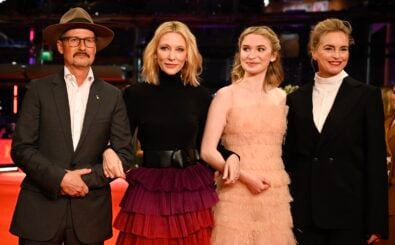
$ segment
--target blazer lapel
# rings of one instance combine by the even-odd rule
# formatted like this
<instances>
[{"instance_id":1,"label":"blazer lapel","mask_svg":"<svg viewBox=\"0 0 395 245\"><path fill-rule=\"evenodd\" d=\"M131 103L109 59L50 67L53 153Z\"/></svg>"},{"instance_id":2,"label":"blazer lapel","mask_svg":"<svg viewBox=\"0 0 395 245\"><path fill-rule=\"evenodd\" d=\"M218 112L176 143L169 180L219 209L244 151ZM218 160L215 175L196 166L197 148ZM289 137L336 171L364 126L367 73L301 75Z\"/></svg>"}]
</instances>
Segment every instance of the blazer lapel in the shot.
<instances>
[{"instance_id":1,"label":"blazer lapel","mask_svg":"<svg viewBox=\"0 0 395 245\"><path fill-rule=\"evenodd\" d=\"M76 155L82 146L87 134L88 130L100 107L101 88L101 81L95 79L91 86L88 99L86 110L84 118L83 126L80 138L75 152Z\"/></svg>"},{"instance_id":2,"label":"blazer lapel","mask_svg":"<svg viewBox=\"0 0 395 245\"><path fill-rule=\"evenodd\" d=\"M320 141L318 147L320 147L327 141L335 136L336 136L337 130L342 129L339 125L345 120L344 118L349 114L354 107L355 103L358 102L361 93L358 93L357 90L353 89L355 86L359 86L352 78L346 77L343 81L336 96L334 103L330 111L324 124L321 132L321 136Z\"/></svg>"},{"instance_id":3,"label":"blazer lapel","mask_svg":"<svg viewBox=\"0 0 395 245\"><path fill-rule=\"evenodd\" d=\"M57 114L60 120L59 120L61 125L60 128L63 131L66 144L69 150L69 152L73 152L73 147L71 130L70 113L68 98L67 94L67 90L63 75L64 74L63 69L58 75L58 76L53 82L53 90L52 88L55 104L57 108Z\"/></svg>"},{"instance_id":4,"label":"blazer lapel","mask_svg":"<svg viewBox=\"0 0 395 245\"><path fill-rule=\"evenodd\" d=\"M319 135L319 132L316 127L314 122L313 115L312 93L313 89L313 83L309 83L309 84L300 88L301 95L299 99L301 107L297 109L302 113L303 118L306 118L306 122L310 123L309 128L311 128L311 135L315 137Z\"/></svg>"}]
</instances>

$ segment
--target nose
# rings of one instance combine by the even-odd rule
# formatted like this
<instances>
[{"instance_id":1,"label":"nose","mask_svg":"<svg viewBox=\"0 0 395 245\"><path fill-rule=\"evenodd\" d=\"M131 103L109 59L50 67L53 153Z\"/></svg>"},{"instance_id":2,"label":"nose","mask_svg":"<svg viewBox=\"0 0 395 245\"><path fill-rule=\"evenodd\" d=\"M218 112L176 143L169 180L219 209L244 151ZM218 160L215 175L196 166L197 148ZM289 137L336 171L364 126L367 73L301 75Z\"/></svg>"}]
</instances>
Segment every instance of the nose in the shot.
<instances>
[{"instance_id":1,"label":"nose","mask_svg":"<svg viewBox=\"0 0 395 245\"><path fill-rule=\"evenodd\" d=\"M340 56L340 52L342 51L338 50L335 50L333 53L333 57L335 58L339 58Z\"/></svg>"},{"instance_id":2,"label":"nose","mask_svg":"<svg viewBox=\"0 0 395 245\"><path fill-rule=\"evenodd\" d=\"M256 57L256 52L253 50L251 50L248 54L248 56L247 57L252 59Z\"/></svg>"},{"instance_id":3,"label":"nose","mask_svg":"<svg viewBox=\"0 0 395 245\"><path fill-rule=\"evenodd\" d=\"M83 39L81 39L79 43L78 48L82 50L85 50L86 48L85 40Z\"/></svg>"},{"instance_id":4,"label":"nose","mask_svg":"<svg viewBox=\"0 0 395 245\"><path fill-rule=\"evenodd\" d=\"M170 60L175 60L175 56L176 58L175 53L172 49L169 53L168 58Z\"/></svg>"}]
</instances>

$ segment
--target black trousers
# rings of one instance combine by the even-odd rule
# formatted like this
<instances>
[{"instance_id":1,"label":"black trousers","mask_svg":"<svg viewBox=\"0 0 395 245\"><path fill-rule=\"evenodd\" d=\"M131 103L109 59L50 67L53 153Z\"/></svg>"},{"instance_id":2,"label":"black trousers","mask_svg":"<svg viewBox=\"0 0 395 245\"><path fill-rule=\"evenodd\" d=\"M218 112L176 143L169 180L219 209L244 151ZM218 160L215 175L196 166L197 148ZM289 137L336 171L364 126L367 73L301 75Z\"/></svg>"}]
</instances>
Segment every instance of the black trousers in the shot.
<instances>
[{"instance_id":1,"label":"black trousers","mask_svg":"<svg viewBox=\"0 0 395 245\"><path fill-rule=\"evenodd\" d=\"M88 243L90 244L83 243L79 240L74 231L73 223L72 221L70 203L69 203L67 207L67 210L65 216L61 225L58 231L55 235L55 237L47 241L36 241L25 239L20 237L19 240L19 245L63 245L61 244L68 245L103 245L105 241L103 241L96 243Z\"/></svg>"},{"instance_id":2,"label":"black trousers","mask_svg":"<svg viewBox=\"0 0 395 245\"><path fill-rule=\"evenodd\" d=\"M354 229L324 229L314 226L310 226L308 227L298 227L294 228L294 232L298 245L366 245L368 239L362 231L358 229L352 230Z\"/></svg>"}]
</instances>

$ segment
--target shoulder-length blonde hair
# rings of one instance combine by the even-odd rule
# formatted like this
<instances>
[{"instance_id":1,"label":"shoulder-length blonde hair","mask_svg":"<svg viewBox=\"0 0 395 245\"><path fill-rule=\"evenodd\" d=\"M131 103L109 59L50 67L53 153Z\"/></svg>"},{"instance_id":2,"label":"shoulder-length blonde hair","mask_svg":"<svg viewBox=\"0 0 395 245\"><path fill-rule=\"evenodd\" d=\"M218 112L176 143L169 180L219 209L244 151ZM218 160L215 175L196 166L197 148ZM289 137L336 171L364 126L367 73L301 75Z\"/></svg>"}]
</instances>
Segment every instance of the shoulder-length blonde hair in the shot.
<instances>
[{"instance_id":1,"label":"shoulder-length blonde hair","mask_svg":"<svg viewBox=\"0 0 395 245\"><path fill-rule=\"evenodd\" d=\"M395 115L395 108L393 108L392 104L391 97L395 90L395 85L389 85L381 87L382 98L383 102L385 118L392 117L394 117Z\"/></svg>"},{"instance_id":2,"label":"shoulder-length blonde hair","mask_svg":"<svg viewBox=\"0 0 395 245\"><path fill-rule=\"evenodd\" d=\"M187 59L181 71L181 77L185 85L188 84L194 86L199 86L199 76L202 71L202 57L197 47L197 43L195 37L190 30L184 23L177 21L169 21L161 24L156 30L153 37L146 47L144 53L143 58L143 62L142 75L146 82L152 84L159 85L159 71L160 69L156 58L156 54L158 46L160 40L163 35L170 32L174 32L180 34L184 39L186 43Z\"/></svg>"},{"instance_id":3,"label":"shoulder-length blonde hair","mask_svg":"<svg viewBox=\"0 0 395 245\"><path fill-rule=\"evenodd\" d=\"M318 48L321 37L325 34L332 32L341 32L345 33L349 40L349 43L350 47L353 43L354 45L354 40L351 35L352 31L352 27L350 23L348 21L344 21L336 18L330 18L319 22L313 27L310 33L309 41L308 46L309 52L310 54L315 50Z\"/></svg>"},{"instance_id":4,"label":"shoulder-length blonde hair","mask_svg":"<svg viewBox=\"0 0 395 245\"><path fill-rule=\"evenodd\" d=\"M245 37L251 34L261 35L269 40L271 44L272 48L272 53L277 57L274 61L269 64L266 73L263 90L269 85L277 87L284 79L284 74L281 62L281 57L280 52L281 48L279 38L273 30L267 26L253 26L245 29L241 34L238 41L238 50L235 55L234 62L231 74L232 78L232 83L237 82L244 76L245 72L241 65L240 56L240 51L242 43Z\"/></svg>"}]
</instances>

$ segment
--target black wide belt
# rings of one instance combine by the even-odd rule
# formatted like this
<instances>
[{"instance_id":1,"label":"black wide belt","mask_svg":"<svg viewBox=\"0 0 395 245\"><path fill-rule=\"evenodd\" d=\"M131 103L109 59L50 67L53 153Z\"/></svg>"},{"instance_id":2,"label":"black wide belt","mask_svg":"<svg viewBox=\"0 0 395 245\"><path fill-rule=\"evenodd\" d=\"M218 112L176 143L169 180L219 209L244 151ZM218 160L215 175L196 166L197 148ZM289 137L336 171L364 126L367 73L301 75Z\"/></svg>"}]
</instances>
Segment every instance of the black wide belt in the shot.
<instances>
[{"instance_id":1,"label":"black wide belt","mask_svg":"<svg viewBox=\"0 0 395 245\"><path fill-rule=\"evenodd\" d=\"M189 166L194 165L199 161L199 155L198 150L194 149L180 149L176 150L170 150L156 151L144 150L143 157L143 161L142 166L149 168L167 168L171 167L178 168L185 168Z\"/></svg>"}]
</instances>

